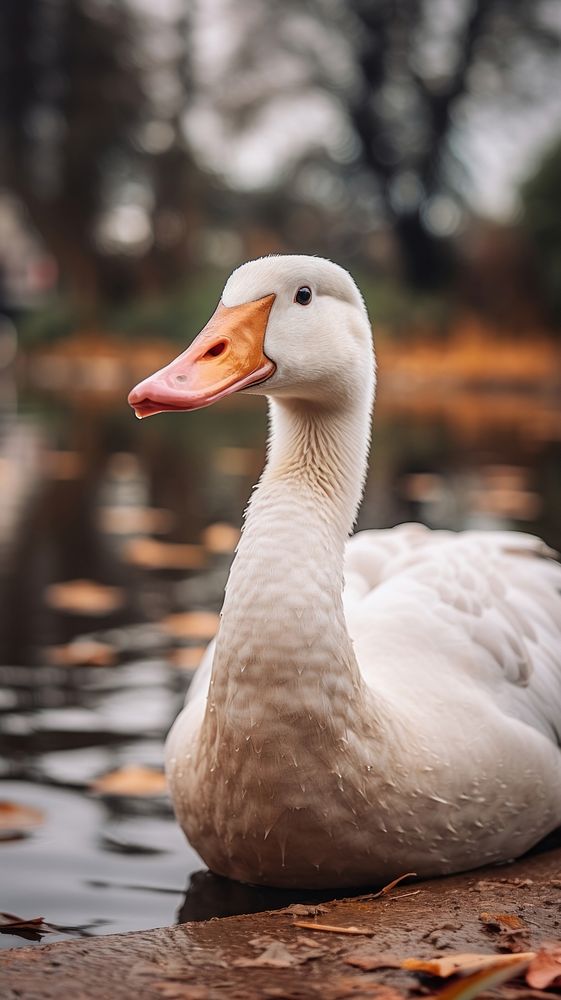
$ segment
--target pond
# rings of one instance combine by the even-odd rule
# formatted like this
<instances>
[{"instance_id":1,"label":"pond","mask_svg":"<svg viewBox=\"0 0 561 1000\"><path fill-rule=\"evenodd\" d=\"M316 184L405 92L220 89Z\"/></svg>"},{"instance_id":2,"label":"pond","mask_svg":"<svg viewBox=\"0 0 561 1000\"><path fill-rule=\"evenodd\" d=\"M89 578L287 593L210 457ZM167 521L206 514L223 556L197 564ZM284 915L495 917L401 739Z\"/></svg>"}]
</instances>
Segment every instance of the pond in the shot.
<instances>
[{"instance_id":1,"label":"pond","mask_svg":"<svg viewBox=\"0 0 561 1000\"><path fill-rule=\"evenodd\" d=\"M210 875L176 826L160 780L163 739L181 705L188 683L213 630L244 507L263 462L266 427L264 401L239 397L199 413L163 415L138 425L125 405L126 387L54 386L4 373L0 397L0 549L2 555L0 617L0 800L1 910L27 919L42 916L53 929L44 940L138 929L285 904L287 894L241 887ZM388 382L378 401L371 466L359 527L382 527L417 518L435 527L513 527L538 533L554 546L561 547L561 411L551 394L494 387L485 391L429 386L417 391ZM31 945L41 938L31 927L0 935L1 946Z\"/></svg>"}]
</instances>

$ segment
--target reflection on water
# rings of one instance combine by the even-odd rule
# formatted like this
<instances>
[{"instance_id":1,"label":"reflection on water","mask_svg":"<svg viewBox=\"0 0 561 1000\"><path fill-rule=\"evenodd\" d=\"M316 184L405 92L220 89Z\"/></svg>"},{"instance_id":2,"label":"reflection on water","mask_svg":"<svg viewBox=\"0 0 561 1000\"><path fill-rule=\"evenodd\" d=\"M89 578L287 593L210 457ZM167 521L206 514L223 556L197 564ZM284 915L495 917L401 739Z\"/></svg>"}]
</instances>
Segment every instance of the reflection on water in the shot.
<instances>
[{"instance_id":1,"label":"reflection on water","mask_svg":"<svg viewBox=\"0 0 561 1000\"><path fill-rule=\"evenodd\" d=\"M121 392L106 398L98 391L72 398L26 391L18 400L12 385L0 410L0 551L2 555L0 641L1 799L40 810L45 820L34 829L0 829L3 877L0 909L26 917L42 916L64 936L130 930L227 913L256 910L293 901L296 895L241 887L200 871L202 862L183 840L165 796L95 793L90 786L99 776L116 772L130 781L130 767L161 769L163 737L179 709L189 677L213 628L242 512L264 457L265 407L251 396L188 416L164 415L140 425L131 417ZM402 388L398 394L389 387L378 403L372 466L359 527L386 526L409 518L444 527L512 526L541 533L551 545L561 547L561 414L550 399L527 395L457 393L446 398L437 388L412 397ZM0 935L0 945L30 944L12 935Z\"/></svg>"}]
</instances>

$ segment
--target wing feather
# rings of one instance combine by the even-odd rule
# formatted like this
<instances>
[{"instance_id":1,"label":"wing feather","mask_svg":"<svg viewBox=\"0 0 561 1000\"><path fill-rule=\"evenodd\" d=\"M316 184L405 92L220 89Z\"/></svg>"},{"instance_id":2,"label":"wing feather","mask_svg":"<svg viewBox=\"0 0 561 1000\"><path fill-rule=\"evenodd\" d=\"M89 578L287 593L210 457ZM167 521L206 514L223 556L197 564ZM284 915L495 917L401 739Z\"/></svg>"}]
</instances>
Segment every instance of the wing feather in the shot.
<instances>
[{"instance_id":1,"label":"wing feather","mask_svg":"<svg viewBox=\"0 0 561 1000\"><path fill-rule=\"evenodd\" d=\"M420 525L402 525L396 528L358 533L347 546L345 605L351 633L355 639L368 629L368 619L387 622L400 619L410 635L410 656L414 657L416 637L428 643L433 635L436 655L443 621L464 653L461 669L467 669L507 711L557 739L561 726L561 566L553 560L554 553L541 540L525 533L470 531L463 532L431 531ZM374 674L375 666L366 663L365 675Z\"/></svg>"}]
</instances>

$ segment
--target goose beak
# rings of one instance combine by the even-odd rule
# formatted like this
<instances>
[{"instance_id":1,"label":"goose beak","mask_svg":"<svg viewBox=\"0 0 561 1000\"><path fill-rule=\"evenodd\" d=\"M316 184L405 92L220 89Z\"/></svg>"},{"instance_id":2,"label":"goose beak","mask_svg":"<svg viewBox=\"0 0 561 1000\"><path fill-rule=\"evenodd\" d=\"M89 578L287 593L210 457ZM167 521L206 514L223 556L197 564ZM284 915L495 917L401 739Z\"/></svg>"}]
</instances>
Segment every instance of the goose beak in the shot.
<instances>
[{"instance_id":1,"label":"goose beak","mask_svg":"<svg viewBox=\"0 0 561 1000\"><path fill-rule=\"evenodd\" d=\"M264 341L270 312L276 296L272 294L255 301L227 308L221 302L208 323L186 351L166 366L141 382L129 393L128 402L139 418L166 411L186 411L205 407L232 393L264 381L274 373L276 366L264 353Z\"/></svg>"}]
</instances>

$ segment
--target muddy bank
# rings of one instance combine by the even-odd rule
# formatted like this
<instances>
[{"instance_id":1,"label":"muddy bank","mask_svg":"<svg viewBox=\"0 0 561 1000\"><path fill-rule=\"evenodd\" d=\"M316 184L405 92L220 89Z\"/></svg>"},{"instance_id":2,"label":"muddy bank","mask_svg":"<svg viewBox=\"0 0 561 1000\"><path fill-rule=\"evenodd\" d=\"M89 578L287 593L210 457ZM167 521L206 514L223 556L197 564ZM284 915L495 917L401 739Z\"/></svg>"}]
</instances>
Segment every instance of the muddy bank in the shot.
<instances>
[{"instance_id":1,"label":"muddy bank","mask_svg":"<svg viewBox=\"0 0 561 1000\"><path fill-rule=\"evenodd\" d=\"M511 864L427 882L404 881L381 899L365 896L320 905L315 914L309 906L179 925L155 930L8 951L0 956L0 995L7 1000L95 1000L118 1000L133 997L137 1000L222 1000L270 998L307 998L390 997L380 986L392 987L406 997L419 993L419 976L397 968L368 969L382 952L400 959L411 956L426 958L458 952L499 952L535 950L542 942L561 938L561 847ZM505 997L528 996L528 989L519 980L499 989ZM300 923L359 929L360 934L322 932ZM505 914L511 918L510 923L490 919Z\"/></svg>"}]
</instances>

